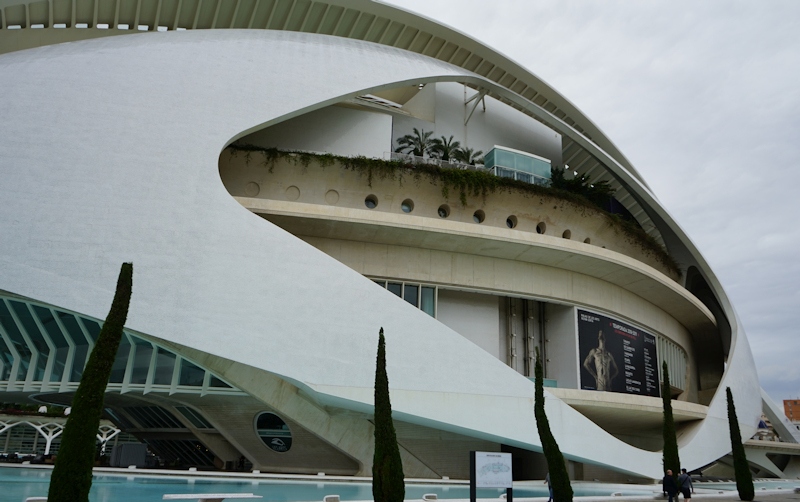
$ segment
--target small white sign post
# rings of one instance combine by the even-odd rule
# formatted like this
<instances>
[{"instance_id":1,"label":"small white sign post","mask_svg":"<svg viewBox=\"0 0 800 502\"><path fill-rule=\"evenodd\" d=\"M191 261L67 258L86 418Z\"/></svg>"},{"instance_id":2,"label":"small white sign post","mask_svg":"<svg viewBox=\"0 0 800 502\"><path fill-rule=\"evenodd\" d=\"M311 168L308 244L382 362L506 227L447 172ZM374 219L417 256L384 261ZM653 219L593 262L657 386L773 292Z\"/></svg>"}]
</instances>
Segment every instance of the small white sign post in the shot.
<instances>
[{"instance_id":1,"label":"small white sign post","mask_svg":"<svg viewBox=\"0 0 800 502\"><path fill-rule=\"evenodd\" d=\"M476 502L477 498L477 488L506 488L507 492L507 502L513 502L513 490L512 457L511 453L485 452L472 451L470 454L470 498L471 502Z\"/></svg>"}]
</instances>

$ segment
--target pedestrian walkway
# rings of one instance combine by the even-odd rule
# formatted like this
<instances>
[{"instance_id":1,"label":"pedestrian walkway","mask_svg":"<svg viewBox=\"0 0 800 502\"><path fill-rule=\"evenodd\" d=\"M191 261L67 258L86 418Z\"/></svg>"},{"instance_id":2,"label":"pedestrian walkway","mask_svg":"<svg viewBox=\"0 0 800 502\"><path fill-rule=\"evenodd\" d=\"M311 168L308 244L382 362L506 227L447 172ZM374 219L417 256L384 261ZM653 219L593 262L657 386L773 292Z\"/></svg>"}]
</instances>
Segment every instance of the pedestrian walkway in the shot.
<instances>
[{"instance_id":1,"label":"pedestrian walkway","mask_svg":"<svg viewBox=\"0 0 800 502\"><path fill-rule=\"evenodd\" d=\"M800 493L796 493L792 490L788 489L776 489L774 490L757 490L755 494L754 502L800 502ZM738 492L734 490L721 491L703 490L699 490L693 494L691 500L695 502L739 502ZM658 495L650 498L632 496L628 497L624 496L616 497L580 497L579 502L608 502L612 501L623 502L651 502L658 501L667 502L668 497ZM676 502L683 502L683 498L679 497ZM800 487L800 480L798 480L798 487ZM545 497L540 500L546 500Z\"/></svg>"}]
</instances>

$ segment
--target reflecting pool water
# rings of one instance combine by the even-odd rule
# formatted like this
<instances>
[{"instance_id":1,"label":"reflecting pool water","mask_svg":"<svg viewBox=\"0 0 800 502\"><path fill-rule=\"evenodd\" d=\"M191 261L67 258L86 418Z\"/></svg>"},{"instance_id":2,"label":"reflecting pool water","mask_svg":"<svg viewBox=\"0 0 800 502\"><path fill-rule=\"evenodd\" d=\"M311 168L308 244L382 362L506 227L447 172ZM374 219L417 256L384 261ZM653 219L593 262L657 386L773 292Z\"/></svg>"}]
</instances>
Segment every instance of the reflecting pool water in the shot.
<instances>
[{"instance_id":1,"label":"reflecting pool water","mask_svg":"<svg viewBox=\"0 0 800 502\"><path fill-rule=\"evenodd\" d=\"M159 501L166 493L252 493L263 496L266 502L321 502L325 495L338 494L343 502L372 500L371 485L367 483L325 481L312 479L294 480L259 478L231 478L184 475L160 475L146 471L124 472L117 473L95 473L89 502L136 502ZM51 469L0 466L0 501L22 502L28 497L47 495ZM608 496L615 494L652 497L657 487L637 485L614 485L599 483L574 483L573 487L576 496ZM440 484L408 484L406 488L406 500L421 500L424 493L434 493L441 499L469 499L469 487L465 484L452 485ZM548 497L547 486L539 482L522 482L514 488L514 498ZM480 489L477 496L482 499L497 499L506 491L501 489ZM714 489L723 490L732 488L722 483L712 483Z\"/></svg>"},{"instance_id":2,"label":"reflecting pool water","mask_svg":"<svg viewBox=\"0 0 800 502\"><path fill-rule=\"evenodd\" d=\"M372 500L371 485L367 483L296 481L261 479L235 479L200 477L158 476L138 472L134 474L95 474L90 495L90 502L132 502L159 501L166 493L252 493L263 496L266 502L321 502L325 495L334 494L340 495L342 501ZM47 495L51 469L6 468L0 467L0 501L23 502L27 497ZM423 494L436 493L439 498L469 498L468 486L416 485L409 484L406 488L406 499L421 499ZM478 494L480 498L497 498L505 490L481 489ZM543 488L528 496L547 496L547 490Z\"/></svg>"}]
</instances>

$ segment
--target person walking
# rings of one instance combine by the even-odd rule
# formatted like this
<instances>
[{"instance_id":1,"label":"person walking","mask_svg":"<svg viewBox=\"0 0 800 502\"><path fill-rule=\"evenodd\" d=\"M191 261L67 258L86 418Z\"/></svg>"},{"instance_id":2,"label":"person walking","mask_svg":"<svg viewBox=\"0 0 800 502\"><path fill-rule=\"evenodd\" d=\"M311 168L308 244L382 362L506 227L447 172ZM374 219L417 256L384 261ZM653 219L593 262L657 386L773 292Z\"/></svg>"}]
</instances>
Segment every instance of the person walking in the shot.
<instances>
[{"instance_id":1,"label":"person walking","mask_svg":"<svg viewBox=\"0 0 800 502\"><path fill-rule=\"evenodd\" d=\"M677 483L678 488L686 501L689 502L691 499L691 495L693 492L693 487L691 478L688 474L686 469L683 468L680 475L678 476Z\"/></svg>"},{"instance_id":2,"label":"person walking","mask_svg":"<svg viewBox=\"0 0 800 502\"><path fill-rule=\"evenodd\" d=\"M553 489L552 485L550 481L550 476L548 471L545 478L544 483L548 485L549 491L549 497L548 502L553 502Z\"/></svg>"},{"instance_id":3,"label":"person walking","mask_svg":"<svg viewBox=\"0 0 800 502\"><path fill-rule=\"evenodd\" d=\"M668 502L673 502L673 498L678 498L676 497L678 490L677 486L672 470L668 469L662 481L662 488L664 493L668 495Z\"/></svg>"}]
</instances>

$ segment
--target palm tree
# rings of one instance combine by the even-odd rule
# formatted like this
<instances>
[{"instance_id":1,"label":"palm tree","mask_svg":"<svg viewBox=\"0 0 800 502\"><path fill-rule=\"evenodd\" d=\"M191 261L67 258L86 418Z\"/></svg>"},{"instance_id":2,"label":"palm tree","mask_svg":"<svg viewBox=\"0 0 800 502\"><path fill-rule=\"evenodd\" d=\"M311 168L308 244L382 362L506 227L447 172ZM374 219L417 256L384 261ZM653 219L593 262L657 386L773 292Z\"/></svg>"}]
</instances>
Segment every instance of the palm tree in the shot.
<instances>
[{"instance_id":1,"label":"palm tree","mask_svg":"<svg viewBox=\"0 0 800 502\"><path fill-rule=\"evenodd\" d=\"M422 157L426 154L430 155L432 153L434 146L434 142L430 138L433 132L432 131L426 132L413 127L413 134L408 134L401 137L396 140L399 146L395 150L395 152L402 153L409 153L415 156Z\"/></svg>"},{"instance_id":2,"label":"palm tree","mask_svg":"<svg viewBox=\"0 0 800 502\"><path fill-rule=\"evenodd\" d=\"M433 152L438 155L441 160L445 161L449 161L460 147L460 141L455 141L452 134L449 139L448 139L443 136L439 139L433 139Z\"/></svg>"},{"instance_id":3,"label":"palm tree","mask_svg":"<svg viewBox=\"0 0 800 502\"><path fill-rule=\"evenodd\" d=\"M481 150L475 151L474 152L472 148L468 148L457 148L453 154L454 159L459 162L472 165L484 162L482 157L483 151Z\"/></svg>"}]
</instances>

